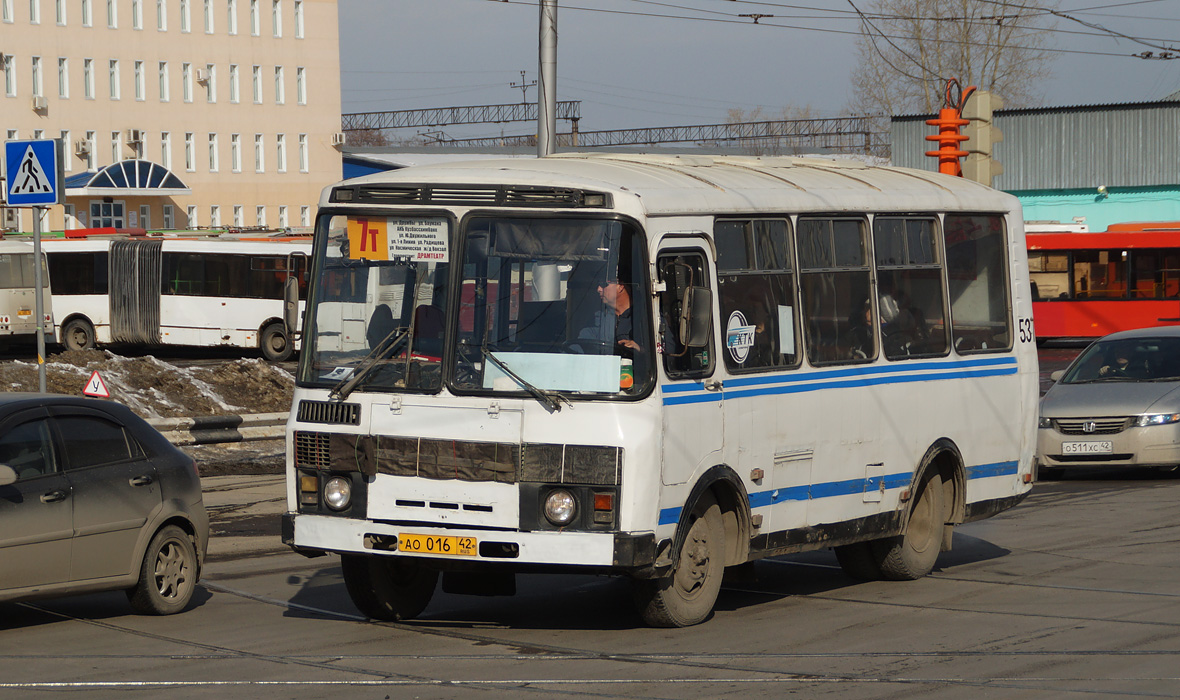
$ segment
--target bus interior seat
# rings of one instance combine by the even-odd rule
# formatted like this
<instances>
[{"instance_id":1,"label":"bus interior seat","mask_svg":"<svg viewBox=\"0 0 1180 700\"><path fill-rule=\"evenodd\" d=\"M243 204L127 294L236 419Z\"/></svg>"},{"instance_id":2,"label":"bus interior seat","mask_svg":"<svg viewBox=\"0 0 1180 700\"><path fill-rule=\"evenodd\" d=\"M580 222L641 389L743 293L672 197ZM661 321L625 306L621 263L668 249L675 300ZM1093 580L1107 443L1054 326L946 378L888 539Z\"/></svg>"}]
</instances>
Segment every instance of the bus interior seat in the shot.
<instances>
[{"instance_id":1,"label":"bus interior seat","mask_svg":"<svg viewBox=\"0 0 1180 700\"><path fill-rule=\"evenodd\" d=\"M396 327L391 308L386 304L379 304L374 310L370 318L366 331L366 339L371 350L381 343Z\"/></svg>"},{"instance_id":2,"label":"bus interior seat","mask_svg":"<svg viewBox=\"0 0 1180 700\"><path fill-rule=\"evenodd\" d=\"M566 309L564 300L536 302L521 302L517 330L517 341L530 349L548 350L559 346L565 341L566 331Z\"/></svg>"}]
</instances>

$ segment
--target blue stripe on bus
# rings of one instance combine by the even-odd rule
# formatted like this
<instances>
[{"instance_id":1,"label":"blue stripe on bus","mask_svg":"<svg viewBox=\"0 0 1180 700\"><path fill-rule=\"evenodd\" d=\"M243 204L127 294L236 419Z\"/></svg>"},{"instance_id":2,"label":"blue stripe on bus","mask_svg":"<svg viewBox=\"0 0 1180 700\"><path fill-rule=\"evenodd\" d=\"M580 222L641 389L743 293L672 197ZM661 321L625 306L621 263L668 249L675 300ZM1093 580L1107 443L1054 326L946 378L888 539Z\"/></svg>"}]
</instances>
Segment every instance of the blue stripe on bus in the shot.
<instances>
[{"instance_id":1,"label":"blue stripe on bus","mask_svg":"<svg viewBox=\"0 0 1180 700\"><path fill-rule=\"evenodd\" d=\"M812 372L802 372L726 380L725 392L705 390L702 381L662 385L664 405L674 405L720 401L759 396L809 392L827 389L870 386L962 378L976 378L1017 374L1018 368L1015 358L1009 356L961 361L909 363L902 365L879 366Z\"/></svg>"},{"instance_id":2,"label":"blue stripe on bus","mask_svg":"<svg viewBox=\"0 0 1180 700\"><path fill-rule=\"evenodd\" d=\"M749 494L749 501L751 509L792 501L803 501L875 491L881 488L881 482L884 481L885 490L892 490L909 486L914 475L910 472L902 472L883 476L832 482L827 482L754 492ZM966 476L967 480L1000 476L1015 475L1018 471L1018 461L1001 462L967 467ZM682 507L663 508L659 514L658 525L676 524L679 520Z\"/></svg>"}]
</instances>

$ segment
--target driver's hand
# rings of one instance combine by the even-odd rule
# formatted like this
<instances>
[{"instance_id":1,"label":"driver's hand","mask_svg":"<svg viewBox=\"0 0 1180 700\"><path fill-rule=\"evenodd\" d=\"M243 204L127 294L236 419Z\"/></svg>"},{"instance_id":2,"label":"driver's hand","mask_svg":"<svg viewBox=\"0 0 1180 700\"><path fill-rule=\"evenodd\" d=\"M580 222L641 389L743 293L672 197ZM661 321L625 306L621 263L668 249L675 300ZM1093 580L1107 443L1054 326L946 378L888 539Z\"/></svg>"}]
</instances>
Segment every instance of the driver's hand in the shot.
<instances>
[{"instance_id":1,"label":"driver's hand","mask_svg":"<svg viewBox=\"0 0 1180 700\"><path fill-rule=\"evenodd\" d=\"M640 347L636 341L628 339L621 339L617 341L619 345L621 345L630 349L638 351Z\"/></svg>"}]
</instances>

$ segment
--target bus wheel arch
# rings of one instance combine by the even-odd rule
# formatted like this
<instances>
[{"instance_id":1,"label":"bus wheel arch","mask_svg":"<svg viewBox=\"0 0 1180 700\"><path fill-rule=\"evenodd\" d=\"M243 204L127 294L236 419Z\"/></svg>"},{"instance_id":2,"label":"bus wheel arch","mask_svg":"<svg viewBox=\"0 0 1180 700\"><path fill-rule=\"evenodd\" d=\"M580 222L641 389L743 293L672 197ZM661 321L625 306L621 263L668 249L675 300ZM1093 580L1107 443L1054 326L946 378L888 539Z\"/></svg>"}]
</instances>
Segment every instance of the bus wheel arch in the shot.
<instances>
[{"instance_id":1,"label":"bus wheel arch","mask_svg":"<svg viewBox=\"0 0 1180 700\"><path fill-rule=\"evenodd\" d=\"M66 319L61 326L61 343L66 350L80 350L93 349L97 347L96 333L93 323L83 315L76 315Z\"/></svg>"},{"instance_id":2,"label":"bus wheel arch","mask_svg":"<svg viewBox=\"0 0 1180 700\"><path fill-rule=\"evenodd\" d=\"M280 362L288 360L294 352L294 345L286 330L284 323L277 319L270 319L261 326L259 333L259 347L265 359L271 362Z\"/></svg>"}]
</instances>

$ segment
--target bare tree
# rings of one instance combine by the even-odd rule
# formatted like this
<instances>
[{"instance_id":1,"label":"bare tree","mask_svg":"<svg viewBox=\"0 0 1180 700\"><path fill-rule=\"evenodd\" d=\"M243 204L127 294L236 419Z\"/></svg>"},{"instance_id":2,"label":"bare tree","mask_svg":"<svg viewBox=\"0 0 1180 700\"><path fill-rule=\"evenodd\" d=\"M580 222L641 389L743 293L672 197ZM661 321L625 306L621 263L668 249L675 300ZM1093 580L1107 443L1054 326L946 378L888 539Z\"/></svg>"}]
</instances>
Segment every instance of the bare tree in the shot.
<instances>
[{"instance_id":1,"label":"bare tree","mask_svg":"<svg viewBox=\"0 0 1180 700\"><path fill-rule=\"evenodd\" d=\"M1049 55L1044 49L1049 45L1049 31L1056 21L1054 0L874 0L854 4L862 16L862 35L858 42L858 63L851 76L856 112L895 114L915 111L930 113L943 106L947 78L957 78L962 86L972 85L999 95L1007 107L1032 106L1040 100L1041 84L1050 76Z\"/></svg>"},{"instance_id":2,"label":"bare tree","mask_svg":"<svg viewBox=\"0 0 1180 700\"><path fill-rule=\"evenodd\" d=\"M347 145L353 147L382 147L390 145L390 140L383 131L376 129L362 129L360 130L350 130L346 132L347 136Z\"/></svg>"}]
</instances>

